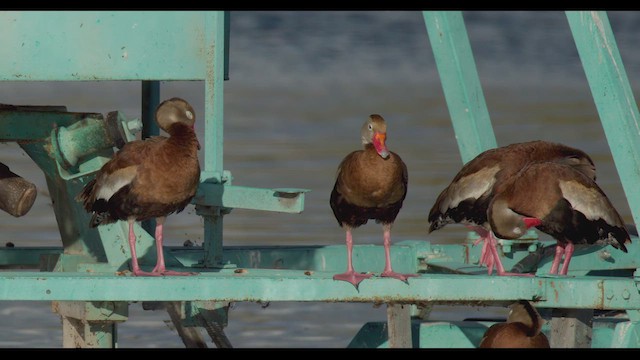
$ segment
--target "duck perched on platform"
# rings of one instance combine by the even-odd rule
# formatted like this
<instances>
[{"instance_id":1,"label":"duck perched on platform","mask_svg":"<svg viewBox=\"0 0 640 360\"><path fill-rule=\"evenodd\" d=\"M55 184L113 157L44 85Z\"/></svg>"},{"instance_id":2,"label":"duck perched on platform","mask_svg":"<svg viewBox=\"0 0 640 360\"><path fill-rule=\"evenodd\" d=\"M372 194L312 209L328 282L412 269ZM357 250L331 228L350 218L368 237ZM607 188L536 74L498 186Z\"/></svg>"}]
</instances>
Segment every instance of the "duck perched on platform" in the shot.
<instances>
[{"instance_id":1,"label":"duck perched on platform","mask_svg":"<svg viewBox=\"0 0 640 360\"><path fill-rule=\"evenodd\" d=\"M166 216L172 213L182 211L194 197L199 184L200 168L197 153L200 147L194 130L195 112L188 102L179 98L171 98L161 103L156 110L156 120L160 128L168 133L170 137L158 136L127 143L118 153L97 172L96 177L87 184L77 197L87 211L93 214L90 223L91 227L113 223L119 220L127 220L129 225L129 240L132 262L132 273L137 276L184 275L194 274L167 270L165 266L163 251L163 226ZM157 264L151 272L142 271L138 263L135 244L134 223L154 218L157 220L155 235L157 251Z\"/></svg>"},{"instance_id":2,"label":"duck perched on platform","mask_svg":"<svg viewBox=\"0 0 640 360\"><path fill-rule=\"evenodd\" d=\"M528 301L522 300L511 305L509 314L505 323L497 323L488 328L481 341L479 347L482 348L551 348L547 337L541 330L544 321L535 308Z\"/></svg>"},{"instance_id":3,"label":"duck perched on platform","mask_svg":"<svg viewBox=\"0 0 640 360\"><path fill-rule=\"evenodd\" d=\"M528 228L535 227L557 239L556 253L550 270L551 274L566 275L574 249L574 244L587 244L610 245L627 253L625 243L631 243L629 234L622 218L599 186L588 176L572 167L559 163L543 162L529 165L506 181L497 185L496 193L488 207L487 215L490 226L496 236L506 239L514 239L520 237ZM564 254L563 268L557 270Z\"/></svg>"},{"instance_id":4,"label":"duck perched on platform","mask_svg":"<svg viewBox=\"0 0 640 360\"><path fill-rule=\"evenodd\" d=\"M464 165L451 182L438 196L428 215L429 227L429 232L439 229L450 223L461 223L478 233L480 237L476 243L484 241L480 263L487 265L490 275L495 264L498 275L524 275L506 272L502 264L497 251L497 240L493 235L487 219L487 209L490 202L495 195L496 186L518 173L523 168L531 163L543 161L551 161L569 165L593 180L596 178L595 166L591 158L583 151L562 144L544 141L529 141L531 142L516 143L502 147L491 149L483 152Z\"/></svg>"},{"instance_id":5,"label":"duck perched on platform","mask_svg":"<svg viewBox=\"0 0 640 360\"><path fill-rule=\"evenodd\" d=\"M338 168L336 181L330 197L330 206L340 226L345 229L348 265L345 273L333 276L335 280L347 281L357 287L362 280L370 278L372 274L363 274L355 272L352 262L352 251L353 247L352 230L367 223L369 219L374 219L378 223L382 223L385 254L385 267L380 276L385 277L391 277L404 281L417 274L401 274L393 271L390 258L391 228L401 208L407 192L408 178L407 166L397 154L388 150L386 143L387 126L383 117L377 114L372 114L364 123L361 129L361 139L364 149L351 152L343 159Z\"/></svg>"}]
</instances>

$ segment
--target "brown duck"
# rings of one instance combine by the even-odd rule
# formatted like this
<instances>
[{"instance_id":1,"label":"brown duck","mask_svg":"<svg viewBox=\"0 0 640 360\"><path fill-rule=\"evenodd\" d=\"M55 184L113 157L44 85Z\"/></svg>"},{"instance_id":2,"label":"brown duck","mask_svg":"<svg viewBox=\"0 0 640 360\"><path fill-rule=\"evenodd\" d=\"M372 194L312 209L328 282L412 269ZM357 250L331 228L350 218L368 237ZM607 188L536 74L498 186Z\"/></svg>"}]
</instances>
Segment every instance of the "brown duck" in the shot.
<instances>
[{"instance_id":1,"label":"brown duck","mask_svg":"<svg viewBox=\"0 0 640 360\"><path fill-rule=\"evenodd\" d=\"M482 348L550 348L549 342L547 336L541 330L544 321L534 307L527 301L521 300L511 305L509 314L505 323L497 323L488 328L481 341L479 347Z\"/></svg>"},{"instance_id":2,"label":"brown duck","mask_svg":"<svg viewBox=\"0 0 640 360\"><path fill-rule=\"evenodd\" d=\"M531 142L516 143L502 147L491 149L483 152L464 165L451 182L438 196L428 215L429 227L429 232L439 229L450 223L460 223L477 232L480 236L476 243L483 241L480 263L487 265L489 274L491 274L495 263L498 275L524 275L506 272L502 264L497 251L497 240L493 235L487 219L487 208L495 193L495 187L516 174L524 167L531 163L543 161L553 161L571 166L595 181L595 167L591 158L581 150L558 143L543 141L529 141Z\"/></svg>"},{"instance_id":3,"label":"brown duck","mask_svg":"<svg viewBox=\"0 0 640 360\"><path fill-rule=\"evenodd\" d=\"M574 244L586 244L611 245L627 253L625 243L631 242L627 229L621 217L605 194L593 180L574 168L558 163L547 162L531 164L499 186L488 208L487 216L491 228L497 237L508 239L519 238L529 228L534 226L557 240L556 253L550 270L551 274L566 275L574 249ZM557 270L564 254L563 268Z\"/></svg>"},{"instance_id":4,"label":"brown duck","mask_svg":"<svg viewBox=\"0 0 640 360\"><path fill-rule=\"evenodd\" d=\"M397 154L388 150L386 143L387 126L383 117L377 114L372 114L364 123L361 129L361 139L365 149L352 152L343 159L338 168L336 181L330 196L330 205L339 224L346 231L347 263L347 272L333 276L335 280L347 281L357 287L362 280L370 278L372 274L363 274L355 272L352 262L352 251L353 247L352 230L367 223L369 219L374 219L376 223L381 223L383 228L383 241L385 252L385 269L379 276L390 277L404 281L417 274L401 274L393 271L390 258L391 228L401 208L407 192L408 176L407 166Z\"/></svg>"},{"instance_id":5,"label":"brown duck","mask_svg":"<svg viewBox=\"0 0 640 360\"><path fill-rule=\"evenodd\" d=\"M90 223L91 227L113 223L119 220L127 220L129 225L129 243L132 261L132 273L137 276L184 275L194 274L167 270L165 266L163 251L163 226L166 216L172 213L182 211L190 202L194 196L199 185L200 169L197 153L200 147L194 130L195 112L189 103L179 98L171 98L161 103L156 110L156 120L160 128L168 133L170 137L159 136L127 143L118 153L98 171L94 179L87 184L77 197L87 211L93 214ZM133 228L134 222L156 218L155 236L157 251L157 264L151 272L142 271L138 263L135 245L136 240Z\"/></svg>"}]
</instances>

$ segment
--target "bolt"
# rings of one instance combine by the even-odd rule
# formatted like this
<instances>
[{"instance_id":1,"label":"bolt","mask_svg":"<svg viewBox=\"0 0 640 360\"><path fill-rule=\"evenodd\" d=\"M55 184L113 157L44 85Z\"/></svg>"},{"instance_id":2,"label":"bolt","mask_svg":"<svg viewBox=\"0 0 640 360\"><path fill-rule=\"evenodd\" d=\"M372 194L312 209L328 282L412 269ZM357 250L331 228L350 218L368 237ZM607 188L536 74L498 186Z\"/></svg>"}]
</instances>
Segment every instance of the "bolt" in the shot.
<instances>
[{"instance_id":1,"label":"bolt","mask_svg":"<svg viewBox=\"0 0 640 360\"><path fill-rule=\"evenodd\" d=\"M628 289L624 289L622 293L622 295L623 299L628 300L630 297L630 291L629 293Z\"/></svg>"}]
</instances>

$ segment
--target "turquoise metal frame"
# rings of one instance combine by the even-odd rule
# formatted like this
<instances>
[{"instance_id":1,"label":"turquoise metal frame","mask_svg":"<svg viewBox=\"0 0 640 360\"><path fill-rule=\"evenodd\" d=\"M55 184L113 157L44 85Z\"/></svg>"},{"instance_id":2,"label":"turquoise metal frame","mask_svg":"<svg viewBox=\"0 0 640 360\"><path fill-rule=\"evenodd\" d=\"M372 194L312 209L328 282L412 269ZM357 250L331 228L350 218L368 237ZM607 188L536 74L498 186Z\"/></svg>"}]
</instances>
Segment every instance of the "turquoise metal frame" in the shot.
<instances>
[{"instance_id":1,"label":"turquoise metal frame","mask_svg":"<svg viewBox=\"0 0 640 360\"><path fill-rule=\"evenodd\" d=\"M612 331L594 328L596 346L640 347L637 335L640 306L637 271L640 240L635 236L627 254L603 247L577 250L569 277L547 276L551 257L539 255L550 242L539 240L535 232L530 232L526 240L501 241L504 264L537 273L533 278L487 276L486 269L477 266L480 249L467 240L455 245L433 245L428 242L407 240L393 244L391 253L396 271L420 273L406 283L374 276L358 287L332 280L332 275L345 269L344 246L304 246L224 247L222 219L234 208L293 213L303 212L305 189L264 189L233 186L231 174L223 168L223 80L228 77L229 18L226 12L97 12L0 12L0 44L11 51L0 58L0 81L36 81L137 80L142 82L143 121L125 119L120 113L109 114L122 129L143 129L143 136L155 134L152 115L159 101L159 80L196 80L205 82L204 143L205 161L195 202L197 214L204 217L204 247L165 247L168 265L199 271L199 276L150 278L128 275L127 226L121 223L88 229L88 216L73 197L111 155L113 143L97 135L109 131L101 114L68 113L63 107L0 112L0 141L16 141L45 173L61 235L62 247L0 249L0 266L9 270L0 272L0 300L51 301L63 320L64 346L117 347L116 323L127 320L129 301L180 302L185 324L196 327L198 313L225 326L227 304L232 301L329 301L389 303L389 328L400 329L387 335L384 325L366 324L350 346L477 346L480 334L491 322L434 323L416 318L409 324L396 304L410 304L418 308L435 304L503 305L517 299L529 299L542 309L626 310L627 317L611 326ZM638 130L638 110L605 12L566 12L630 206L638 202ZM482 151L497 146L461 12L423 12L463 163ZM378 273L384 268L381 245L357 245L354 249L354 265L363 271ZM153 223L135 227L142 265L154 265L153 239L149 233ZM42 271L9 271L14 267L32 267ZM631 206L636 224L640 214ZM42 66L42 58L57 66ZM86 150L99 141L99 149Z\"/></svg>"}]
</instances>

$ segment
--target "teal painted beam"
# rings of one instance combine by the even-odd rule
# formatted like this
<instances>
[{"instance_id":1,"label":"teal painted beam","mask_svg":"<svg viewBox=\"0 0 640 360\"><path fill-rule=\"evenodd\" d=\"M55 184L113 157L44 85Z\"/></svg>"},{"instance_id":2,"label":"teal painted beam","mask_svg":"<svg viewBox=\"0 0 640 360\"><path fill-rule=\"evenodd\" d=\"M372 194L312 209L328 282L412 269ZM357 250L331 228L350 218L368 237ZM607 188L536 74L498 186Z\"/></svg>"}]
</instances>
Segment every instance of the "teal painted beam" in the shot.
<instances>
[{"instance_id":1,"label":"teal painted beam","mask_svg":"<svg viewBox=\"0 0 640 360\"><path fill-rule=\"evenodd\" d=\"M474 348L478 347L483 336L487 329L498 322L492 321L426 321L412 320L413 348ZM636 348L640 347L638 332L630 322L617 318L607 318L599 317L594 319L592 337L591 348ZM347 347L352 348L388 348L388 328L386 322L370 322L363 325ZM540 330L550 338L551 332L547 322Z\"/></svg>"},{"instance_id":2,"label":"teal painted beam","mask_svg":"<svg viewBox=\"0 0 640 360\"><path fill-rule=\"evenodd\" d=\"M467 305L502 304L518 299L536 300L536 307L548 308L625 309L640 309L640 300L635 281L630 278L585 277L508 277L465 275L424 274L409 279L407 283L395 279L375 277L363 281L357 289L348 283L332 280L334 272L309 272L298 270L268 269L225 269L217 271L202 272L198 275L186 277L135 277L104 273L76 272L59 273L25 272L3 272L0 276L0 300L50 301L54 300L77 301L190 301L199 300L222 301L295 301L403 303L432 302Z\"/></svg>"},{"instance_id":3,"label":"teal painted beam","mask_svg":"<svg viewBox=\"0 0 640 360\"><path fill-rule=\"evenodd\" d=\"M346 251L343 245L272 246L225 246L223 252L223 258L219 261L228 264L232 264L239 268L276 268L319 271L342 271L346 266ZM486 267L477 266L481 247L467 244L433 244L418 240L406 240L395 243L391 248L391 255L395 270L402 272L461 273L486 275ZM578 248L572 260L571 273L581 275L594 271L629 273L638 267L640 240L634 236L628 254L609 247ZM128 264L127 229L125 222L100 227L109 254L110 264L118 270L124 270L121 265ZM38 267L40 256L62 254L62 247L27 248L15 247L13 248L0 248L0 266ZM354 245L353 263L358 271L380 272L384 265L384 251L382 245L366 244ZM187 268L200 268L203 257L203 247L165 247L165 257L175 266L181 265ZM152 267L155 263L154 239L136 226L135 230L138 240L138 250L142 263ZM510 268L530 254L526 249L516 251L502 258L505 267ZM537 273L541 276L547 274L554 253L550 251L550 255L539 260ZM87 264L87 268L96 264Z\"/></svg>"},{"instance_id":4,"label":"teal painted beam","mask_svg":"<svg viewBox=\"0 0 640 360\"><path fill-rule=\"evenodd\" d=\"M473 348L477 347L484 333L491 324L486 322L466 321L422 321L414 320L411 322L412 332L412 348ZM389 348L388 335L388 328L386 322L369 322L364 325L349 344L347 348Z\"/></svg>"},{"instance_id":5,"label":"teal painted beam","mask_svg":"<svg viewBox=\"0 0 640 360\"><path fill-rule=\"evenodd\" d=\"M206 76L207 47L206 40L211 30L204 25L213 12L195 11L2 11L0 15L0 22L3 26L0 36L0 44L5 51L0 59L0 80L24 81L115 80L204 80Z\"/></svg>"},{"instance_id":6,"label":"teal painted beam","mask_svg":"<svg viewBox=\"0 0 640 360\"><path fill-rule=\"evenodd\" d=\"M463 18L461 11L424 11L423 15L445 96L463 163L467 162L483 151L498 146L488 112Z\"/></svg>"},{"instance_id":7,"label":"teal painted beam","mask_svg":"<svg viewBox=\"0 0 640 360\"><path fill-rule=\"evenodd\" d=\"M637 106L606 12L600 11L567 11L566 14L604 130L635 224L640 224L640 186L639 180L640 174L640 117Z\"/></svg>"},{"instance_id":8,"label":"teal painted beam","mask_svg":"<svg viewBox=\"0 0 640 360\"><path fill-rule=\"evenodd\" d=\"M59 127L67 126L87 118L102 118L102 114L92 113L81 113L50 111L29 111L25 108L22 110L6 110L0 108L0 141L4 142L9 141L38 140L43 140L49 138L53 130Z\"/></svg>"},{"instance_id":9,"label":"teal painted beam","mask_svg":"<svg viewBox=\"0 0 640 360\"><path fill-rule=\"evenodd\" d=\"M205 59L205 98L204 121L205 125L204 140L204 168L201 174L201 181L214 184L222 184L231 185L231 175L224 171L223 164L224 138L223 133L224 125L224 93L223 89L225 70L225 22L229 20L225 13L220 11L209 14L205 20L205 41L206 45L204 53ZM204 266L218 268L224 266L222 262L223 250L223 218L224 214L221 207L196 205L196 210L199 215L203 216L204 228L204 245L205 251Z\"/></svg>"},{"instance_id":10,"label":"teal painted beam","mask_svg":"<svg viewBox=\"0 0 640 360\"><path fill-rule=\"evenodd\" d=\"M640 348L640 322L627 321L629 322L623 322L617 323L611 336L611 340L610 345L611 348Z\"/></svg>"},{"instance_id":11,"label":"teal painted beam","mask_svg":"<svg viewBox=\"0 0 640 360\"><path fill-rule=\"evenodd\" d=\"M224 92L224 74L225 54L224 50L225 38L225 19L224 12L213 12L205 18L205 37L206 47L204 52L206 69L205 88L205 112L203 116L205 129L204 139L205 162L203 171L205 179L214 182L222 183L223 167L223 148Z\"/></svg>"},{"instance_id":12,"label":"teal painted beam","mask_svg":"<svg viewBox=\"0 0 640 360\"><path fill-rule=\"evenodd\" d=\"M310 190L302 189L265 189L228 185L224 185L205 182L201 183L193 203L202 206L210 206L228 208L236 208L258 210L274 211L290 213L301 213L304 209L304 193Z\"/></svg>"},{"instance_id":13,"label":"teal painted beam","mask_svg":"<svg viewBox=\"0 0 640 360\"><path fill-rule=\"evenodd\" d=\"M34 268L38 268L42 257L60 255L64 250L60 247L55 247L36 247L20 248L16 247L8 248L0 248L0 267L11 268L19 267Z\"/></svg>"}]
</instances>

